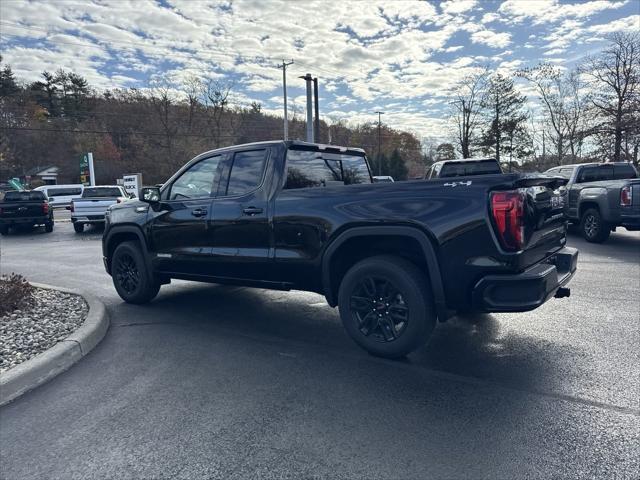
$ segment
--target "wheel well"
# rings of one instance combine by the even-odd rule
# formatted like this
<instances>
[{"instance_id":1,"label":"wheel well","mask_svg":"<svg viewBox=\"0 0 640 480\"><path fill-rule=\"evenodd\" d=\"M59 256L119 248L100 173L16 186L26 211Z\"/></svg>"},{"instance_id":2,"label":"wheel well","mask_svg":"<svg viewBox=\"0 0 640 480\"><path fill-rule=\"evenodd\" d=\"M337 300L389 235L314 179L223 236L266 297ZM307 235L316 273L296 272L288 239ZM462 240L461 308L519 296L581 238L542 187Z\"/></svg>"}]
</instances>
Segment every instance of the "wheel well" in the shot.
<instances>
[{"instance_id":1,"label":"wheel well","mask_svg":"<svg viewBox=\"0 0 640 480\"><path fill-rule=\"evenodd\" d=\"M579 213L579 218L581 219L584 212L590 208L594 208L599 211L599 207L598 203L594 202L585 202L580 204Z\"/></svg>"},{"instance_id":2,"label":"wheel well","mask_svg":"<svg viewBox=\"0 0 640 480\"><path fill-rule=\"evenodd\" d=\"M347 272L353 265L366 258L384 254L402 257L417 266L426 275L428 271L427 263L421 245L415 238L399 235L363 235L350 238L340 245L330 258L329 266L331 298L337 298L341 282Z\"/></svg>"},{"instance_id":3,"label":"wheel well","mask_svg":"<svg viewBox=\"0 0 640 480\"><path fill-rule=\"evenodd\" d=\"M107 247L107 260L109 263L109 270L113 254L118 245L124 242L129 241L133 241L140 244L140 239L136 233L128 231L123 232L119 232L112 234L109 240Z\"/></svg>"}]
</instances>

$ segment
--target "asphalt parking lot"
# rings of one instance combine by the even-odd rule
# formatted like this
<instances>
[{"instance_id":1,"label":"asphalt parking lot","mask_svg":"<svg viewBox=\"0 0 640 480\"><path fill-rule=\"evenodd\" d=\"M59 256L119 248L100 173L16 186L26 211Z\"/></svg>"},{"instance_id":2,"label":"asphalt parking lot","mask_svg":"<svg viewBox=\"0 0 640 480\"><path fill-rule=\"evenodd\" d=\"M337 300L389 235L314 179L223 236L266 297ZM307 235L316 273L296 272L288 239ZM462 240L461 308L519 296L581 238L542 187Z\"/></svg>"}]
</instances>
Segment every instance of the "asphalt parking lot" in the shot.
<instances>
[{"instance_id":1,"label":"asphalt parking lot","mask_svg":"<svg viewBox=\"0 0 640 480\"><path fill-rule=\"evenodd\" d=\"M571 234L568 244L580 248L580 260L570 299L552 300L534 312L455 318L438 328L430 344L403 361L380 360L367 355L351 342L341 327L337 311L327 306L321 296L299 292L276 292L182 282L163 287L156 301L146 306L125 305L116 294L101 264L100 231L91 229L77 236L69 223L58 222L53 233L20 233L1 238L0 273L19 272L34 281L85 290L105 301L113 323L103 343L70 370L0 410L1 476L7 479L38 478L458 478L637 478L640 460L640 234L618 230L605 245L592 245Z\"/></svg>"}]
</instances>

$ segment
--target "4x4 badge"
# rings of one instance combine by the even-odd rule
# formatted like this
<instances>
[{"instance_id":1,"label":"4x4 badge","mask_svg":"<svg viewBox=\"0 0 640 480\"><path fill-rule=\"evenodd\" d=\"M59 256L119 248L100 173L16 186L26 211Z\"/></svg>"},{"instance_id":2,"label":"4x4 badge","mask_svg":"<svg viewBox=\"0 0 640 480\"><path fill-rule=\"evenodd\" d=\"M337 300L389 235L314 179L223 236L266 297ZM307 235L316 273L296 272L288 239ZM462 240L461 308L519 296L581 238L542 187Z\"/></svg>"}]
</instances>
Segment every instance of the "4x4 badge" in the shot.
<instances>
[{"instance_id":1,"label":"4x4 badge","mask_svg":"<svg viewBox=\"0 0 640 480\"><path fill-rule=\"evenodd\" d=\"M444 186L449 186L453 187L460 186L470 186L472 183L472 181L465 181L467 182L459 181L461 182L456 182L444 183Z\"/></svg>"}]
</instances>

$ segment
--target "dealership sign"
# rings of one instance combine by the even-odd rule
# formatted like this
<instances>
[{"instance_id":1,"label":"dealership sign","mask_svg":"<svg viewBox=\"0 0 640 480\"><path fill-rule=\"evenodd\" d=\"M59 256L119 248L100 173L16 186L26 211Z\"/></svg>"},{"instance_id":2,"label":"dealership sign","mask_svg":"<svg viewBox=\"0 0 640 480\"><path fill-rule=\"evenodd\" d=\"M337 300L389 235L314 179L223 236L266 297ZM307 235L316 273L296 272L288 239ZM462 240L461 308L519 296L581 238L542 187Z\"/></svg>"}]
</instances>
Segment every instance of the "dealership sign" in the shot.
<instances>
[{"instance_id":1,"label":"dealership sign","mask_svg":"<svg viewBox=\"0 0 640 480\"><path fill-rule=\"evenodd\" d=\"M139 191L142 186L142 178L140 173L136 173L134 174L129 174L123 175L123 186L125 190L128 194L132 194L136 197L139 197Z\"/></svg>"}]
</instances>

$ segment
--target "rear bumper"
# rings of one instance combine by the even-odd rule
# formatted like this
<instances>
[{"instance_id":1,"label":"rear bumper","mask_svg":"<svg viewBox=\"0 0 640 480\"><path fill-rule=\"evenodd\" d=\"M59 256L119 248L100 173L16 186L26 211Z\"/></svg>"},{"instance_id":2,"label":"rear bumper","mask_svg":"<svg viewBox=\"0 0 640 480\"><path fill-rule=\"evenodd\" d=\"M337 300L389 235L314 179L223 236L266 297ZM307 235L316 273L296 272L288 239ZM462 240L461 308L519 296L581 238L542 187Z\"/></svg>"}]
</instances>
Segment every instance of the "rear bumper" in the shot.
<instances>
[{"instance_id":1,"label":"rear bumper","mask_svg":"<svg viewBox=\"0 0 640 480\"><path fill-rule=\"evenodd\" d=\"M0 226L5 226L28 225L40 225L52 222L53 220L48 216L40 216L36 217L27 217L5 218L0 218Z\"/></svg>"},{"instance_id":2,"label":"rear bumper","mask_svg":"<svg viewBox=\"0 0 640 480\"><path fill-rule=\"evenodd\" d=\"M627 214L623 213L620 217L619 224L629 230L640 230L640 212L638 213L633 213Z\"/></svg>"},{"instance_id":3,"label":"rear bumper","mask_svg":"<svg viewBox=\"0 0 640 480\"><path fill-rule=\"evenodd\" d=\"M520 274L490 275L483 278L475 285L473 292L473 300L474 308L486 312L516 312L532 310L540 306L550 298L555 295L557 290L568 283L576 271L578 256L578 249L565 247L541 263L534 265Z\"/></svg>"},{"instance_id":4,"label":"rear bumper","mask_svg":"<svg viewBox=\"0 0 640 480\"><path fill-rule=\"evenodd\" d=\"M74 223L90 224L93 223L105 223L105 215L87 215L85 216L77 216L71 217L71 221Z\"/></svg>"}]
</instances>

